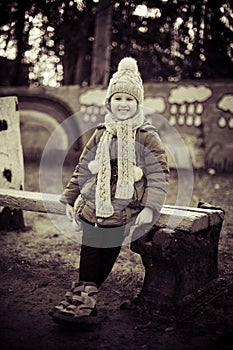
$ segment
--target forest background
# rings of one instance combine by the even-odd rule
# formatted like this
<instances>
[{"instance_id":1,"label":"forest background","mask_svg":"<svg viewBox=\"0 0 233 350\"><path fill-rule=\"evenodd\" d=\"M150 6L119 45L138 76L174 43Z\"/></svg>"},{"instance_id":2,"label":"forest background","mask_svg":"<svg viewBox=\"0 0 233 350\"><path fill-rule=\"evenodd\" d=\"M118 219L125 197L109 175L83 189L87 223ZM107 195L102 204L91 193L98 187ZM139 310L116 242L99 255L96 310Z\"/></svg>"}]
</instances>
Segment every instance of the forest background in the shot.
<instances>
[{"instance_id":1,"label":"forest background","mask_svg":"<svg viewBox=\"0 0 233 350\"><path fill-rule=\"evenodd\" d=\"M157 82L166 81L175 82L185 79L228 79L233 77L233 44L232 40L233 28L233 8L229 0L149 0L145 1L131 0L126 1L90 0L27 0L23 1L11 0L0 1L0 86L49 86L54 87L77 84L81 86L98 85L106 86L111 75L120 59L125 56L132 56L137 59L143 80L149 82Z\"/></svg>"}]
</instances>

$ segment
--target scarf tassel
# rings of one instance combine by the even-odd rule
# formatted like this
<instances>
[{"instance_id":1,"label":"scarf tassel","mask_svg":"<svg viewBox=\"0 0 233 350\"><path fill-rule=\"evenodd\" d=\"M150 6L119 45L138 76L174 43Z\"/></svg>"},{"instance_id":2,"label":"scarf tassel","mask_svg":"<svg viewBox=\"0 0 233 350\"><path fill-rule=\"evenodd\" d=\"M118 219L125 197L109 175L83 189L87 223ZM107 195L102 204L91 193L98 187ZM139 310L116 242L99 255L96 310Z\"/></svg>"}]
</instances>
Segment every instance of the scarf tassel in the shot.
<instances>
[{"instance_id":1,"label":"scarf tassel","mask_svg":"<svg viewBox=\"0 0 233 350\"><path fill-rule=\"evenodd\" d=\"M143 176L143 172L141 168L135 165L133 168L134 178L134 182L135 182L139 181L142 177Z\"/></svg>"},{"instance_id":2,"label":"scarf tassel","mask_svg":"<svg viewBox=\"0 0 233 350\"><path fill-rule=\"evenodd\" d=\"M88 167L90 171L93 175L98 173L100 168L100 164L101 165L99 161L95 159L91 161L88 165Z\"/></svg>"}]
</instances>

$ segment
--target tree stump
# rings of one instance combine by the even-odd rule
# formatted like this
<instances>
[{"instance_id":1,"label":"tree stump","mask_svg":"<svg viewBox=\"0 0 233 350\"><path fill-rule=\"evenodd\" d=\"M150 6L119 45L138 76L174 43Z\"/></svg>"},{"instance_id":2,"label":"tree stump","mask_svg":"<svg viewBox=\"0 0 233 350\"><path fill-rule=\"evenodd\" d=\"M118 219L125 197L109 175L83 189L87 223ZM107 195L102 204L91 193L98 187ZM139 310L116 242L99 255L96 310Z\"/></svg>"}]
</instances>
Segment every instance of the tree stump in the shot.
<instances>
[{"instance_id":1,"label":"tree stump","mask_svg":"<svg viewBox=\"0 0 233 350\"><path fill-rule=\"evenodd\" d=\"M11 189L22 190L24 186L24 170L23 153L21 141L20 126L18 107L18 101L16 96L0 97L0 162L1 166L0 173L0 187L6 189ZM15 209L8 207L4 207L0 213L0 229L3 230L19 229L24 227L24 223L23 214L21 209Z\"/></svg>"},{"instance_id":2,"label":"tree stump","mask_svg":"<svg viewBox=\"0 0 233 350\"><path fill-rule=\"evenodd\" d=\"M149 302L154 307L158 309L175 305L187 295L195 292L214 279L218 277L218 245L220 233L224 217L224 211L219 208L208 208L202 205L202 208L187 208L177 207L176 210L185 211L184 216L185 226L182 222L174 229L164 227L163 222L159 222L140 238L131 242L131 250L140 254L145 270L145 275L143 285L137 299ZM204 219L200 228L194 222L195 212ZM190 224L188 224L188 219L190 215Z\"/></svg>"}]
</instances>

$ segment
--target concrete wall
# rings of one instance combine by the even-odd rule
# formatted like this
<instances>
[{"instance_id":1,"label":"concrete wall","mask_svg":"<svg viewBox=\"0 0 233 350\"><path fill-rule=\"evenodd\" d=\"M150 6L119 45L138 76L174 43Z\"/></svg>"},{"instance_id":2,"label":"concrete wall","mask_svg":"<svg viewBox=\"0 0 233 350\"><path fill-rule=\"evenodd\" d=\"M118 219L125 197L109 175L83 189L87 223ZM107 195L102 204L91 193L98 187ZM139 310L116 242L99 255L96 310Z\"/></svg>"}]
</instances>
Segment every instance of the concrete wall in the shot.
<instances>
[{"instance_id":1,"label":"concrete wall","mask_svg":"<svg viewBox=\"0 0 233 350\"><path fill-rule=\"evenodd\" d=\"M233 80L227 81L184 81L177 84L167 83L145 84L145 115L157 127L166 146L171 167L185 168L189 166L186 149L191 157L192 163L195 168L213 168L219 171L233 171L233 140L232 136L233 120ZM82 135L87 131L93 128L104 119L105 110L104 105L105 91L102 87L88 88L81 88L77 86L66 86L55 89L49 88L20 88L8 87L0 88L0 96L16 95L18 97L21 122L21 128L23 148L26 157L31 156L43 150L52 132L60 125L59 132L59 142L55 140L49 145L61 151L66 151L77 137ZM80 142L76 146L80 149ZM87 140L83 136L83 141Z\"/></svg>"}]
</instances>

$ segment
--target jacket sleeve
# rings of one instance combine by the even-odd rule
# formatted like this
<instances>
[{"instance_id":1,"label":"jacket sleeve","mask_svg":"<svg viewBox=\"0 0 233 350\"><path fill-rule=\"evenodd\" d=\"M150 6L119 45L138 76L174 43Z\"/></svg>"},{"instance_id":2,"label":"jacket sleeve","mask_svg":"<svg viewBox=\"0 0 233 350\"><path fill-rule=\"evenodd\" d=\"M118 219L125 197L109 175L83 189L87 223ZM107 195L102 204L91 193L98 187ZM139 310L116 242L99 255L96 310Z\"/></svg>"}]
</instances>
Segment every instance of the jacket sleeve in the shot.
<instances>
[{"instance_id":1,"label":"jacket sleeve","mask_svg":"<svg viewBox=\"0 0 233 350\"><path fill-rule=\"evenodd\" d=\"M80 193L80 190L87 179L89 179L92 175L88 167L89 162L95 158L97 141L98 136L96 135L100 133L96 130L91 137L85 146L79 160L78 164L77 164L73 173L60 198L60 202L64 204L68 203L73 206L76 199Z\"/></svg>"},{"instance_id":2,"label":"jacket sleeve","mask_svg":"<svg viewBox=\"0 0 233 350\"><path fill-rule=\"evenodd\" d=\"M169 170L167 157L165 149L163 144L156 130L150 130L146 132L144 144L144 149L143 153L144 161L144 170L146 178L146 186L142 200L142 206L148 206L159 213L165 201L167 193L169 178Z\"/></svg>"}]
</instances>

